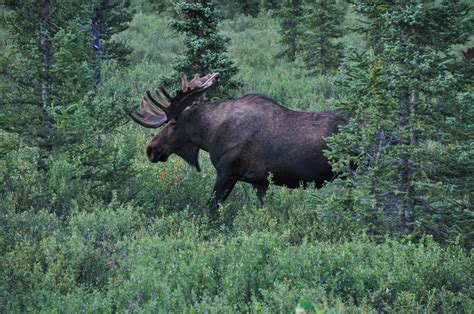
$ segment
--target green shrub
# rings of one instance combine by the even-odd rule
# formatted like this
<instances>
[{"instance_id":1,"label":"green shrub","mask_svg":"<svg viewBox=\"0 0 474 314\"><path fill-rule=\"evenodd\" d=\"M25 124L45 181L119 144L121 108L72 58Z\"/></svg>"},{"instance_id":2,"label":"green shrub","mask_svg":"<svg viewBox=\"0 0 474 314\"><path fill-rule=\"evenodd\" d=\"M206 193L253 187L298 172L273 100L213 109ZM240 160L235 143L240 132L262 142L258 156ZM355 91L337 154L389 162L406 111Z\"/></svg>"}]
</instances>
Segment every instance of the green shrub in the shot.
<instances>
[{"instance_id":1,"label":"green shrub","mask_svg":"<svg viewBox=\"0 0 474 314\"><path fill-rule=\"evenodd\" d=\"M180 237L145 234L137 240L124 244L123 251L128 253L123 259L113 286L109 290L109 297L117 302L117 307L128 311L157 308L166 311L181 311L193 307L197 309L209 308L216 303L226 308L230 305L236 311L292 311L301 298L333 307L364 308L376 311L397 311L414 306L428 310L464 311L472 307L471 286L473 275L471 267L472 257L457 248L442 248L430 240L420 245L389 242L381 245L360 241L331 244L324 242L305 242L297 246L288 245L288 238L274 233L257 232L250 235L220 236L210 241L203 241L195 234L187 234Z\"/></svg>"},{"instance_id":2,"label":"green shrub","mask_svg":"<svg viewBox=\"0 0 474 314\"><path fill-rule=\"evenodd\" d=\"M2 287L0 297L3 309L29 311L41 309L81 309L70 300L78 297L83 300L84 311L98 305L94 305L95 299L98 303L107 301L97 299L99 294L98 289L104 288L117 267L117 257L119 253L116 248L116 243L130 236L137 230L143 227L144 220L141 215L131 207L122 206L114 209L99 207L93 212L74 212L66 226L54 215L46 211L2 212L2 222L0 232L1 256L0 286ZM91 301L84 302L90 294Z\"/></svg>"},{"instance_id":3,"label":"green shrub","mask_svg":"<svg viewBox=\"0 0 474 314\"><path fill-rule=\"evenodd\" d=\"M21 147L11 151L0 159L0 191L2 199L0 206L3 208L10 208L20 212L32 208L41 208L41 204L44 200L45 193L42 180L41 174L38 170L37 161L39 157L39 150L35 148L25 148Z\"/></svg>"}]
</instances>

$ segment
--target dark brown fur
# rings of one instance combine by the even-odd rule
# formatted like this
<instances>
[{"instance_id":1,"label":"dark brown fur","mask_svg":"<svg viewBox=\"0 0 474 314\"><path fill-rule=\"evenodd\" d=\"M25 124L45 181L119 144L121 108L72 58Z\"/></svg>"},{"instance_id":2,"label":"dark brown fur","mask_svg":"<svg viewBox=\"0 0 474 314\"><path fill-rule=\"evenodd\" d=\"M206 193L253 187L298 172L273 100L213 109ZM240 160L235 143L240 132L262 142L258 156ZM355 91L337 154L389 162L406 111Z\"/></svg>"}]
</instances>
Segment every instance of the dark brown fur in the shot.
<instances>
[{"instance_id":1,"label":"dark brown fur","mask_svg":"<svg viewBox=\"0 0 474 314\"><path fill-rule=\"evenodd\" d=\"M318 188L335 176L323 154L326 144L324 138L338 132L339 126L345 124L346 120L333 111L315 112L296 112L281 106L268 97L258 94L250 94L240 98L217 103L205 102L198 102L188 106L178 117L170 119L166 126L148 143L147 152L151 162L166 161L169 155L176 153L199 170L198 155L199 149L209 152L211 161L217 171L217 175L210 204L211 214L217 214L218 205L227 198L237 181L250 182L256 189L258 197L262 201L269 183L268 178L271 172L274 184L297 188L300 184L313 182Z\"/></svg>"},{"instance_id":2,"label":"dark brown fur","mask_svg":"<svg viewBox=\"0 0 474 314\"><path fill-rule=\"evenodd\" d=\"M472 48L469 48L465 51L463 51L464 58L467 60L469 60L473 58L474 56L474 47L470 47Z\"/></svg>"}]
</instances>

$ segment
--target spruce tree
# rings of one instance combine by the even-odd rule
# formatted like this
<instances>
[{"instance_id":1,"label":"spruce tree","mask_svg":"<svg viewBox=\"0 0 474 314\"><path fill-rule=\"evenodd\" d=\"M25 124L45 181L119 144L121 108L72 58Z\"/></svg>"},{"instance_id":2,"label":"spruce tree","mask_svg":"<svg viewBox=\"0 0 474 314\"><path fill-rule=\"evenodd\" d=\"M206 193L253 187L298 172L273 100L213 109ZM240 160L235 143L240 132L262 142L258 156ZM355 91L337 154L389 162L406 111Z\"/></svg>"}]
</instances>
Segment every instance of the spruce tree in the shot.
<instances>
[{"instance_id":1,"label":"spruce tree","mask_svg":"<svg viewBox=\"0 0 474 314\"><path fill-rule=\"evenodd\" d=\"M65 138L54 125L56 120L60 120L65 108L89 98L88 92L100 82L100 67L103 60L114 59L123 65L130 50L122 44L116 42L111 39L113 35L125 29L131 17L126 2L118 1L98 0L88 4L75 1L43 0L45 1L6 1L1 25L6 29L10 44L1 59L3 64L9 64L1 74L5 83L0 87L5 91L2 100L3 114L0 118L4 131L18 133L27 144L38 145L46 154L56 145L60 145ZM67 113L72 113L68 108Z\"/></svg>"},{"instance_id":2,"label":"spruce tree","mask_svg":"<svg viewBox=\"0 0 474 314\"><path fill-rule=\"evenodd\" d=\"M375 13L373 6L361 1L356 1L355 10L367 18L367 32L380 38L377 48L383 50L377 54L368 54L357 61L358 67L347 72L346 81L349 92L348 101L343 103L343 109L352 120L342 133L331 138L328 155L333 162L335 169L346 173L348 179L337 183L344 187L329 202L332 209L352 209L366 222L366 230L373 235L391 233L409 235L413 237L428 233L440 241L454 240L458 236L465 244L472 243L472 214L469 200L472 195L472 183L468 178L472 177L474 167L468 156L472 150L473 121L471 84L467 75L473 63L466 62L454 54L453 45L466 43L473 25L468 5L461 1L404 1L394 6L393 1L378 0Z\"/></svg>"},{"instance_id":3,"label":"spruce tree","mask_svg":"<svg viewBox=\"0 0 474 314\"><path fill-rule=\"evenodd\" d=\"M241 13L247 15L255 17L260 13L260 1L258 0L241 0L243 1L238 1L237 4L239 6L240 10ZM233 1L233 5L235 6L236 5L235 1Z\"/></svg>"},{"instance_id":4,"label":"spruce tree","mask_svg":"<svg viewBox=\"0 0 474 314\"><path fill-rule=\"evenodd\" d=\"M131 50L128 46L112 39L113 35L125 30L132 18L129 1L96 0L91 3L91 25L92 49L95 58L94 67L94 73L95 83L99 84L101 80L100 67L101 61L111 59L117 61L124 66L127 62L126 57L130 54Z\"/></svg>"},{"instance_id":5,"label":"spruce tree","mask_svg":"<svg viewBox=\"0 0 474 314\"><path fill-rule=\"evenodd\" d=\"M44 191L38 199L27 207L46 208L57 213L65 213L69 209L68 202L74 202L74 190L68 190L69 183L73 187L75 182L83 188L89 186L83 179L97 186L85 196L95 193L105 200L110 198L111 191L102 194L97 187L105 188L112 183L106 181L121 182L111 179L119 175L128 175L127 169L117 170L117 162L110 157L110 150L105 149L109 142L102 140L116 127L118 119L125 116L116 101L103 98L96 89L95 71L98 60L92 47L93 38L91 26L92 14L92 7L90 3L85 4L75 1L63 1L45 0L43 1L7 1L2 8L2 26L8 39L7 44L2 49L0 64L6 65L0 73L0 86L3 96L0 102L0 136L8 136L16 141L0 157L5 160L13 160L14 156L24 156L26 161L34 159L35 165L41 174L34 189ZM7 177L19 172L26 162L20 163L21 157L18 163L10 163L8 168L2 168L0 176ZM59 188L54 185L58 178L68 178L68 184ZM1 182L0 193L12 189ZM104 49L109 41L104 40ZM102 29L107 33L107 26Z\"/></svg>"},{"instance_id":6,"label":"spruce tree","mask_svg":"<svg viewBox=\"0 0 474 314\"><path fill-rule=\"evenodd\" d=\"M281 53L280 56L286 57L289 61L294 61L299 50L299 41L302 33L302 29L303 5L303 0L284 0L279 9L276 13L276 15L279 20L281 36L281 42L285 48Z\"/></svg>"},{"instance_id":7,"label":"spruce tree","mask_svg":"<svg viewBox=\"0 0 474 314\"><path fill-rule=\"evenodd\" d=\"M336 40L342 36L342 23L344 20L345 7L340 3L329 0L306 0L304 4L304 16L302 20L301 50L303 59L309 71L313 73L317 72L325 74L339 66L341 60L343 47L341 43Z\"/></svg>"},{"instance_id":8,"label":"spruce tree","mask_svg":"<svg viewBox=\"0 0 474 314\"><path fill-rule=\"evenodd\" d=\"M220 81L216 89L212 91L212 95L224 96L228 96L241 85L234 77L238 70L231 60L227 58L227 47L228 39L222 37L218 32L219 14L213 1L207 0L188 0L177 2L175 6L176 13L176 17L172 24L176 31L186 34L185 43L185 50L174 66L175 76L169 80L176 81L182 71L190 77L197 73L204 75L213 72L218 72L221 76Z\"/></svg>"},{"instance_id":9,"label":"spruce tree","mask_svg":"<svg viewBox=\"0 0 474 314\"><path fill-rule=\"evenodd\" d=\"M219 9L223 11L225 18L233 18L237 15L242 14L247 16L256 17L267 12L277 9L280 4L281 0L247 0L241 1L225 0L215 1L215 2Z\"/></svg>"},{"instance_id":10,"label":"spruce tree","mask_svg":"<svg viewBox=\"0 0 474 314\"><path fill-rule=\"evenodd\" d=\"M55 132L53 114L55 108L67 106L81 99L91 87L91 71L88 65L91 57L89 42L87 19L87 13L82 6L72 1L60 3L52 0L42 1L6 1L3 13L2 24L6 31L9 38L8 52L2 56L2 61L9 66L1 73L4 81L2 85L4 91L2 99L2 129L18 134L26 143L39 146L44 153L50 152L60 139L59 133Z\"/></svg>"}]
</instances>

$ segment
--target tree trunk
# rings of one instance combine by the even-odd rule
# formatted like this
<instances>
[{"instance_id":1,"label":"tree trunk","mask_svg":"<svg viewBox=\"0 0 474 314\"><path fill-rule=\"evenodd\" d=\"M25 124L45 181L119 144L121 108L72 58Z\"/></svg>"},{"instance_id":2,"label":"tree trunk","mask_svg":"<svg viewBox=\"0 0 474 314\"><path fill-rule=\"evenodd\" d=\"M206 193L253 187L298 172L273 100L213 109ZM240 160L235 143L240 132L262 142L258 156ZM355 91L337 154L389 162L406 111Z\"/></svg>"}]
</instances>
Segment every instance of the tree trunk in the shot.
<instances>
[{"instance_id":1,"label":"tree trunk","mask_svg":"<svg viewBox=\"0 0 474 314\"><path fill-rule=\"evenodd\" d=\"M296 57L296 26L294 21L292 21L290 27L292 28L290 38L290 54L289 59L290 61L294 61Z\"/></svg>"},{"instance_id":2,"label":"tree trunk","mask_svg":"<svg viewBox=\"0 0 474 314\"><path fill-rule=\"evenodd\" d=\"M401 92L400 99L400 106L398 126L399 126L399 145L402 145L401 154L399 160L399 167L397 179L397 190L398 192L396 204L402 233L407 234L411 233L411 213L413 213L414 207L414 196L415 192L411 180L413 173L413 166L411 163L409 153L409 146L415 145L414 135L411 130L407 136L406 129L408 125L410 115L412 114L416 104L416 92L405 90ZM402 30L400 34L400 40L402 44L406 44L408 40L408 36L405 30ZM405 65L405 59L400 62Z\"/></svg>"},{"instance_id":3,"label":"tree trunk","mask_svg":"<svg viewBox=\"0 0 474 314\"><path fill-rule=\"evenodd\" d=\"M100 40L100 29L97 14L96 8L94 8L92 12L91 26L92 40L92 48L94 55L94 72L95 88L101 81L100 57L102 52L102 48Z\"/></svg>"},{"instance_id":4,"label":"tree trunk","mask_svg":"<svg viewBox=\"0 0 474 314\"><path fill-rule=\"evenodd\" d=\"M52 123L48 111L50 104L50 76L51 54L51 43L49 33L49 28L51 16L50 15L49 1L44 1L40 7L39 25L40 29L39 52L40 50L42 73L40 81L42 104L42 117L43 127L40 133L41 142L40 147L47 152L51 151L52 147Z\"/></svg>"},{"instance_id":5,"label":"tree trunk","mask_svg":"<svg viewBox=\"0 0 474 314\"><path fill-rule=\"evenodd\" d=\"M407 151L407 146L411 144L405 140L404 137L405 130L410 112L410 104L408 94L407 92L402 92L400 99L399 126L399 130L400 134L399 143L402 147L402 152L399 161L399 167L397 181L397 190L398 192L396 204L400 222L401 231L406 234L410 233L410 219L409 217L414 208L413 197L413 190L411 186L410 179L412 175L412 166L410 163L409 155Z\"/></svg>"}]
</instances>

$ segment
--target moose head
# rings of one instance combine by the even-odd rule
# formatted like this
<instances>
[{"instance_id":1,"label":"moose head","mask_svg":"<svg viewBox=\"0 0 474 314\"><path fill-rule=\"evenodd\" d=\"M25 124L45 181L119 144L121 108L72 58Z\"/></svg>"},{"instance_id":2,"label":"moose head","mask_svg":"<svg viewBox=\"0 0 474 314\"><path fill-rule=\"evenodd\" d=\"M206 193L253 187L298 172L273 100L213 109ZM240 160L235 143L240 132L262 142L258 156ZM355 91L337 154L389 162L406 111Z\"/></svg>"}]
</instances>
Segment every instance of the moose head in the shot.
<instances>
[{"instance_id":1,"label":"moose head","mask_svg":"<svg viewBox=\"0 0 474 314\"><path fill-rule=\"evenodd\" d=\"M185 74L181 74L181 89L176 90L176 94L173 98L162 85L159 90L155 90L158 100L153 97L150 91L146 91L145 95L140 104L140 109L130 114L133 120L144 127L151 128L158 128L165 124L165 127L152 138L148 144L147 149L147 153L148 157L151 162L165 162L171 154L175 153L199 171L200 169L198 158L199 148L192 144L189 138L185 133L186 125L190 112L187 108L202 99L206 91L217 83L219 78L219 73L212 73L201 78L198 73L189 83Z\"/></svg>"}]
</instances>

